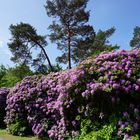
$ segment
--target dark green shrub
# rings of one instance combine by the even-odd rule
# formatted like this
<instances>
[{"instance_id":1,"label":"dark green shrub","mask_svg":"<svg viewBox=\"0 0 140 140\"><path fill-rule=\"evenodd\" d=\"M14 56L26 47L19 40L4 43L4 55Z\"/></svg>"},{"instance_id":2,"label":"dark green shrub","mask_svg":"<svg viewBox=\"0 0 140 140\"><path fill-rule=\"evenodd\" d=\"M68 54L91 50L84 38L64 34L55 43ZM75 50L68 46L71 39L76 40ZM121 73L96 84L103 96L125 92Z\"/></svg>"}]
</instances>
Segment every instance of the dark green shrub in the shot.
<instances>
[{"instance_id":1,"label":"dark green shrub","mask_svg":"<svg viewBox=\"0 0 140 140\"><path fill-rule=\"evenodd\" d=\"M5 88L0 88L0 128L1 128L5 127L4 118L6 114L5 107L6 109L6 99L9 92L9 89Z\"/></svg>"},{"instance_id":2,"label":"dark green shrub","mask_svg":"<svg viewBox=\"0 0 140 140\"><path fill-rule=\"evenodd\" d=\"M31 135L32 134L31 129L27 121L18 119L19 120L17 120L14 122L10 124L8 124L7 131L14 135L23 136L27 135Z\"/></svg>"}]
</instances>

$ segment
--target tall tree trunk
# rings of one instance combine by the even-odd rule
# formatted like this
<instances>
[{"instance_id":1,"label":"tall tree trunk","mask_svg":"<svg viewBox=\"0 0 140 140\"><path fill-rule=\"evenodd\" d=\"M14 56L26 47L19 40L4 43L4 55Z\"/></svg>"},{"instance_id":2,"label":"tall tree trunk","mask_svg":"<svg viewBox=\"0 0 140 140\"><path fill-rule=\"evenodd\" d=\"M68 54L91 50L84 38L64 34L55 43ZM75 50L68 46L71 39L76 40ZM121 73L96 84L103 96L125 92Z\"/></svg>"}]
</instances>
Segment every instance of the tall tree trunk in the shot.
<instances>
[{"instance_id":1,"label":"tall tree trunk","mask_svg":"<svg viewBox=\"0 0 140 140\"><path fill-rule=\"evenodd\" d=\"M54 70L51 64L51 62L43 46L38 43L37 41L33 40L42 50L48 62L49 66L52 72Z\"/></svg>"},{"instance_id":2,"label":"tall tree trunk","mask_svg":"<svg viewBox=\"0 0 140 140\"><path fill-rule=\"evenodd\" d=\"M42 46L40 46L48 62L49 66L51 70L52 71L53 71L53 67L52 66L49 58L45 50Z\"/></svg>"},{"instance_id":3,"label":"tall tree trunk","mask_svg":"<svg viewBox=\"0 0 140 140\"><path fill-rule=\"evenodd\" d=\"M71 41L70 38L71 40L70 35L70 29L68 27L68 68L71 69L71 43L70 45Z\"/></svg>"}]
</instances>

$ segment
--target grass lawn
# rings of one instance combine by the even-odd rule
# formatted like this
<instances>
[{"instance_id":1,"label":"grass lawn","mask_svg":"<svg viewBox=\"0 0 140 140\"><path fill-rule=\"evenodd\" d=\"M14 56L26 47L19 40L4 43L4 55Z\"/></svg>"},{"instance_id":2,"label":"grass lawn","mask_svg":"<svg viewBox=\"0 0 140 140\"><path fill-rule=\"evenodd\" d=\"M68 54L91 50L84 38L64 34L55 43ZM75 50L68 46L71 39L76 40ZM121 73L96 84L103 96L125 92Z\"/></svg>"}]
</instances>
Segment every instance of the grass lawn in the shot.
<instances>
[{"instance_id":1,"label":"grass lawn","mask_svg":"<svg viewBox=\"0 0 140 140\"><path fill-rule=\"evenodd\" d=\"M14 136L7 133L6 130L0 130L0 140L38 140L37 138L33 137L24 137ZM4 139L2 139L2 138L3 138Z\"/></svg>"}]
</instances>

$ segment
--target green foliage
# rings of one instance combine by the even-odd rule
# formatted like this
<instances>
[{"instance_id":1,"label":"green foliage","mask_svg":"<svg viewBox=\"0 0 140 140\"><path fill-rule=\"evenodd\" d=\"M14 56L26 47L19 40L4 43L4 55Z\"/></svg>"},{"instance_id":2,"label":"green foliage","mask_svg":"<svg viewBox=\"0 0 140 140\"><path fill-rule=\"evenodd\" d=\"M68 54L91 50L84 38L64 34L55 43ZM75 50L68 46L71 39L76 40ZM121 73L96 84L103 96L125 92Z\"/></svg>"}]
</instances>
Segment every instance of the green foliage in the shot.
<instances>
[{"instance_id":1,"label":"green foliage","mask_svg":"<svg viewBox=\"0 0 140 140\"><path fill-rule=\"evenodd\" d=\"M111 116L110 119L110 123L105 125L100 125L100 123L95 121L95 122L92 121L88 119L89 120L83 120L81 123L81 131L80 135L73 139L76 140L92 140L90 139L95 140L113 140L117 139L117 136L113 136L113 133L116 132L116 122L117 118L114 117L116 116Z\"/></svg>"},{"instance_id":2,"label":"green foliage","mask_svg":"<svg viewBox=\"0 0 140 140\"><path fill-rule=\"evenodd\" d=\"M31 71L29 66L25 65L19 65L15 66L15 67L10 69L10 70L13 75L14 76L18 78L20 80L21 80L26 76L33 75L33 72Z\"/></svg>"},{"instance_id":3,"label":"green foliage","mask_svg":"<svg viewBox=\"0 0 140 140\"><path fill-rule=\"evenodd\" d=\"M31 131L29 126L26 121L22 120L16 120L16 122L9 124L8 125L8 130L7 128L8 132L9 132L14 135L23 136L30 134L31 134Z\"/></svg>"},{"instance_id":4,"label":"green foliage","mask_svg":"<svg viewBox=\"0 0 140 140\"><path fill-rule=\"evenodd\" d=\"M0 82L1 80L6 73L6 69L4 65L1 65L0 68Z\"/></svg>"},{"instance_id":5,"label":"green foliage","mask_svg":"<svg viewBox=\"0 0 140 140\"><path fill-rule=\"evenodd\" d=\"M31 75L33 75L33 73L30 69L29 66L25 65L18 65L13 68L4 68L6 67L2 66L0 72L1 78L0 83L0 87L10 87L14 86L17 82L21 81L24 77Z\"/></svg>"},{"instance_id":6,"label":"green foliage","mask_svg":"<svg viewBox=\"0 0 140 140\"><path fill-rule=\"evenodd\" d=\"M5 81L3 77L6 75L7 70L4 65L1 65L0 68L0 88L2 86Z\"/></svg>"},{"instance_id":7,"label":"green foliage","mask_svg":"<svg viewBox=\"0 0 140 140\"><path fill-rule=\"evenodd\" d=\"M109 123L107 123L104 125L100 125L99 122L94 122L88 119L82 120L81 125L81 131L79 135L77 137L73 138L69 138L69 140L117 140L121 138L118 136L117 135L117 125L116 125L118 121L118 117L114 115L111 115L109 118ZM135 136L131 136L131 140L140 140L139 136L137 135L133 135Z\"/></svg>"},{"instance_id":8,"label":"green foliage","mask_svg":"<svg viewBox=\"0 0 140 140\"><path fill-rule=\"evenodd\" d=\"M140 137L137 135L133 136L132 135L131 140L140 140Z\"/></svg>"},{"instance_id":9,"label":"green foliage","mask_svg":"<svg viewBox=\"0 0 140 140\"><path fill-rule=\"evenodd\" d=\"M94 122L94 123L89 119L87 120L83 120L81 124L81 136L84 136L89 133L93 130L96 131L99 126L99 123L98 122Z\"/></svg>"},{"instance_id":10,"label":"green foliage","mask_svg":"<svg viewBox=\"0 0 140 140\"><path fill-rule=\"evenodd\" d=\"M13 75L12 71L8 70L7 71L5 75L2 80L3 80L2 85L1 83L1 87L11 87L15 85L16 83L20 81L17 77Z\"/></svg>"},{"instance_id":11,"label":"green foliage","mask_svg":"<svg viewBox=\"0 0 140 140\"><path fill-rule=\"evenodd\" d=\"M96 131L93 131L86 135L83 140L89 140L93 139L94 140L112 140L110 139L114 140L116 139L112 137L112 133L113 133L115 128L114 127L113 125L107 125L109 126L105 125L104 125L102 129L98 131L94 132Z\"/></svg>"}]
</instances>

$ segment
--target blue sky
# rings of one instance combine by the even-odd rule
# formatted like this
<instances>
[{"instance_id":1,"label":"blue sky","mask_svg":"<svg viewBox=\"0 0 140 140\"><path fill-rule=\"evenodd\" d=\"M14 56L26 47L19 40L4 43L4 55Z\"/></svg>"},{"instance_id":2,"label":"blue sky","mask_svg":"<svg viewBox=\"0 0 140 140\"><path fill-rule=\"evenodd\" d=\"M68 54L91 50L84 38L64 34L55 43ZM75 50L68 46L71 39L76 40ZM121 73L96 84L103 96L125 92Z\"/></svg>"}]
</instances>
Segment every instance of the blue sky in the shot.
<instances>
[{"instance_id":1,"label":"blue sky","mask_svg":"<svg viewBox=\"0 0 140 140\"><path fill-rule=\"evenodd\" d=\"M140 14L139 10L140 0L89 0L88 7L87 7L90 11L91 9L91 14L89 23L94 27L95 31L98 31L100 29L105 30L109 28L115 26L116 30L115 34L110 38L111 43L120 45L122 50L123 49L130 49L129 45L129 41L132 37L133 33L133 28L136 26L140 26ZM0 64L9 65L9 66L13 66L13 64L10 60L11 54L9 50L8 51L7 42L9 41L10 37L10 33L8 27L9 29L10 24L14 24L22 22L29 23L35 27L37 29L38 33L44 35L49 33L47 29L47 28L51 22L52 19L48 18L45 11L44 5L46 1L47 0L1 0L0 7L0 20L1 18L0 25ZM60 53L56 48L55 44L51 44L49 43L46 50L47 50L49 56L52 62L55 63L55 59Z\"/></svg>"}]
</instances>

